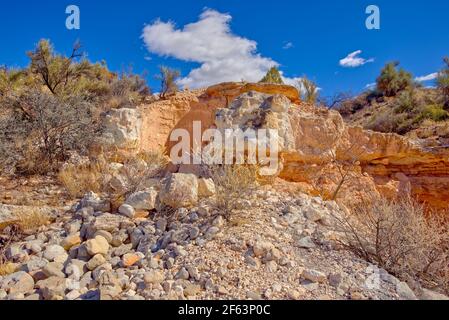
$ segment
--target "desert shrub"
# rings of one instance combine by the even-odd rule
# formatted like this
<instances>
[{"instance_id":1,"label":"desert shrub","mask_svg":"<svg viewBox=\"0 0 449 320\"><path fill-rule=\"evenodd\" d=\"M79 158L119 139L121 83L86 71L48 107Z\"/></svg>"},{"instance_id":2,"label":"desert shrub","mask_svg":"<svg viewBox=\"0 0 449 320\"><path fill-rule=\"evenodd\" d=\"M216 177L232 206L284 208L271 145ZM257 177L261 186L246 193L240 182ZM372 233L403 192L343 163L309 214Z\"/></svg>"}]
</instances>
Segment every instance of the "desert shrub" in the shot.
<instances>
[{"instance_id":1,"label":"desert shrub","mask_svg":"<svg viewBox=\"0 0 449 320\"><path fill-rule=\"evenodd\" d=\"M306 102L311 104L315 104L317 102L318 96L318 88L316 84L305 76L300 80L298 82L297 87L302 96L302 100Z\"/></svg>"},{"instance_id":2,"label":"desert shrub","mask_svg":"<svg viewBox=\"0 0 449 320\"><path fill-rule=\"evenodd\" d=\"M139 153L135 158L128 159L125 163L120 173L125 183L125 189L120 193L125 194L129 194L144 189L148 185L148 181L155 178L161 178L167 165L170 160L162 150L158 150L156 151Z\"/></svg>"},{"instance_id":3,"label":"desert shrub","mask_svg":"<svg viewBox=\"0 0 449 320\"><path fill-rule=\"evenodd\" d=\"M217 165L215 166L211 166L207 168L207 175L211 177L215 184L216 188L216 204L218 209L222 212L224 217L228 220L231 219L233 211L237 209L239 199L240 200L244 200L249 194L258 184L258 175L259 167L256 165L227 165L221 166Z\"/></svg>"},{"instance_id":4,"label":"desert shrub","mask_svg":"<svg viewBox=\"0 0 449 320\"><path fill-rule=\"evenodd\" d=\"M437 105L433 104L435 105L428 105L423 108L421 112L416 119L417 122L421 122L426 119L431 120L436 122L443 121L449 119L449 113L445 110L444 109L442 105Z\"/></svg>"},{"instance_id":5,"label":"desert shrub","mask_svg":"<svg viewBox=\"0 0 449 320\"><path fill-rule=\"evenodd\" d=\"M44 174L57 170L62 162L67 159L68 151L76 151L81 154L86 153L100 128L101 113L112 108L130 107L142 102L150 90L143 79L129 71L119 75L109 71L104 62L92 63L87 60L78 43L75 44L70 55L66 56L56 53L49 40L41 40L33 51L29 51L30 67L22 69L9 69L5 67L0 69L0 168L3 172L33 174Z\"/></svg>"},{"instance_id":6,"label":"desert shrub","mask_svg":"<svg viewBox=\"0 0 449 320\"><path fill-rule=\"evenodd\" d=\"M48 214L37 208L33 209L25 210L24 211L14 214L14 223L19 227L22 232L32 232L37 230L41 227L49 224L51 220Z\"/></svg>"},{"instance_id":7,"label":"desert shrub","mask_svg":"<svg viewBox=\"0 0 449 320\"><path fill-rule=\"evenodd\" d=\"M351 214L344 214L340 216L334 216L336 229L343 234L342 245L346 248L367 261L376 264L404 281L418 281L427 287L449 291L449 224L443 215L433 214L427 215L424 207L408 197L394 201L390 201L383 198L374 199L369 203L365 203L355 208Z\"/></svg>"},{"instance_id":8,"label":"desert shrub","mask_svg":"<svg viewBox=\"0 0 449 320\"><path fill-rule=\"evenodd\" d=\"M111 108L121 108L132 107L144 100L144 98L151 94L151 90L148 86L143 78L138 75L133 74L131 69L126 72L122 72L120 76L112 80L109 86L109 93L108 102Z\"/></svg>"},{"instance_id":9,"label":"desert shrub","mask_svg":"<svg viewBox=\"0 0 449 320\"><path fill-rule=\"evenodd\" d=\"M102 162L96 161L96 162L78 165L66 165L58 172L58 180L64 187L72 198L83 197L86 193L91 191L97 193L104 191L106 184L108 169L106 165Z\"/></svg>"},{"instance_id":10,"label":"desert shrub","mask_svg":"<svg viewBox=\"0 0 449 320\"><path fill-rule=\"evenodd\" d=\"M260 83L279 84L284 84L282 77L278 68L273 66L261 80Z\"/></svg>"},{"instance_id":11,"label":"desert shrub","mask_svg":"<svg viewBox=\"0 0 449 320\"><path fill-rule=\"evenodd\" d=\"M446 109L449 109L449 57L445 57L444 60L445 64L446 64L445 68L440 71L438 75L437 82L438 89L440 90L444 100Z\"/></svg>"},{"instance_id":12,"label":"desert shrub","mask_svg":"<svg viewBox=\"0 0 449 320\"><path fill-rule=\"evenodd\" d=\"M3 164L15 165L19 173L35 174L46 173L56 169L60 162L67 160L69 150L76 150L84 154L92 141L92 137L98 129L98 124L94 119L92 105L80 97L71 97L63 99L53 95L35 90L24 92L24 93L12 101L8 114L0 119L0 140L7 151L0 156Z\"/></svg>"},{"instance_id":13,"label":"desert shrub","mask_svg":"<svg viewBox=\"0 0 449 320\"><path fill-rule=\"evenodd\" d=\"M349 92L339 92L331 96L325 97L320 97L319 102L325 107L331 109L335 109L340 112L340 108L342 111L341 114L345 113L346 114L350 114L352 110L350 110L346 108L347 104L347 102L353 99L353 95Z\"/></svg>"},{"instance_id":14,"label":"desert shrub","mask_svg":"<svg viewBox=\"0 0 449 320\"><path fill-rule=\"evenodd\" d=\"M131 193L145 189L149 180L161 177L166 167L169 162L169 158L161 151L154 151L152 152L142 152L135 156L124 158L120 155L109 152L104 155L100 155L94 160L90 160L84 163L78 164L66 164L59 170L58 179L69 195L73 198L79 198L91 191L97 193L106 193L113 199L123 199Z\"/></svg>"},{"instance_id":15,"label":"desert shrub","mask_svg":"<svg viewBox=\"0 0 449 320\"><path fill-rule=\"evenodd\" d=\"M401 91L410 88L414 86L412 75L408 72L403 69L397 70L399 63L397 62L393 62L385 65L376 81L377 85L377 90L387 97L391 97L394 96Z\"/></svg>"},{"instance_id":16,"label":"desert shrub","mask_svg":"<svg viewBox=\"0 0 449 320\"><path fill-rule=\"evenodd\" d=\"M160 69L160 74L156 75L156 79L160 81L161 83L161 89L160 96L163 100L164 99L169 95L171 95L175 93L179 90L178 86L176 82L177 80L180 76L180 71L169 68L165 66L161 66Z\"/></svg>"},{"instance_id":17,"label":"desert shrub","mask_svg":"<svg viewBox=\"0 0 449 320\"><path fill-rule=\"evenodd\" d=\"M414 97L413 92L412 90L406 90L399 93L397 97L393 103L392 107L396 113L412 112L415 107L417 104L417 102Z\"/></svg>"},{"instance_id":18,"label":"desert shrub","mask_svg":"<svg viewBox=\"0 0 449 320\"><path fill-rule=\"evenodd\" d=\"M79 78L88 73L91 66L85 59L79 62L76 60L83 58L83 54L80 50L82 46L78 43L75 43L71 55L67 57L62 55L56 54L52 45L49 40L41 40L33 51L28 52L28 55L31 61L30 69L32 73L34 73L40 76L44 84L51 93L56 94L62 94L68 85L75 79Z\"/></svg>"},{"instance_id":19,"label":"desert shrub","mask_svg":"<svg viewBox=\"0 0 449 320\"><path fill-rule=\"evenodd\" d=\"M370 130L387 133L399 132L399 130L407 120L407 115L402 113L398 114L391 110L387 110L383 112L376 114L372 117L370 121L365 127Z\"/></svg>"}]
</instances>

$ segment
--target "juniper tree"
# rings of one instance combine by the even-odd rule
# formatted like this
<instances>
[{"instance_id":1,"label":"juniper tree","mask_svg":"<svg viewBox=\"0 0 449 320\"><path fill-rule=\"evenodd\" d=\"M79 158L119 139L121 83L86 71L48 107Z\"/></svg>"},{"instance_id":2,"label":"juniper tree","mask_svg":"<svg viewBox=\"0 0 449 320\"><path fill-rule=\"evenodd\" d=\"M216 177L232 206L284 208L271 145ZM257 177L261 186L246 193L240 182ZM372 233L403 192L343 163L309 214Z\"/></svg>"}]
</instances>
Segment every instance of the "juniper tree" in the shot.
<instances>
[{"instance_id":1,"label":"juniper tree","mask_svg":"<svg viewBox=\"0 0 449 320\"><path fill-rule=\"evenodd\" d=\"M280 84L284 84L283 80L278 68L276 67L272 67L267 73L264 77L260 82L261 83Z\"/></svg>"}]
</instances>

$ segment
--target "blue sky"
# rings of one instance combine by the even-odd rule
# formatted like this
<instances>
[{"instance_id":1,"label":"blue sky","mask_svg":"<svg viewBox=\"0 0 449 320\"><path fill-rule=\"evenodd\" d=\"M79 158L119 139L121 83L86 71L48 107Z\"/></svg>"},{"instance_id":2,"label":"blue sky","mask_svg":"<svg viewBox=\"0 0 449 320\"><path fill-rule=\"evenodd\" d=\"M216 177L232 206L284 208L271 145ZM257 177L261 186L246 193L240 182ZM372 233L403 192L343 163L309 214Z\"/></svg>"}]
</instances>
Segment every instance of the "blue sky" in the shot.
<instances>
[{"instance_id":1,"label":"blue sky","mask_svg":"<svg viewBox=\"0 0 449 320\"><path fill-rule=\"evenodd\" d=\"M50 0L32 1L2 1L0 15L0 36L2 43L0 50L0 65L25 66L28 62L25 51L32 49L41 37L51 39L58 52L68 52L76 39L80 39L91 61L106 60L110 68L117 71L132 64L134 71L140 73L147 70L149 83L157 91L158 84L152 77L157 71L158 66L164 64L181 70L184 84L191 87L211 81L236 77L250 81L271 64L278 64L286 78L300 77L304 74L316 81L321 88L323 96L342 91L360 92L368 83L373 83L381 67L388 61L397 60L416 76L424 76L437 72L442 66L442 57L449 54L449 0L410 1L400 0L391 1L381 0L362 1L358 0L318 0L312 1L290 0L264 1L211 0L155 1L134 0L120 1L87 0L59 1ZM367 30L365 26L366 15L365 10L369 4L376 4L381 9L381 30ZM68 30L65 26L66 15L65 10L70 3L79 6L81 13L81 30ZM357 67L343 67L339 61L360 49L360 54L352 56L366 59L364 64ZM145 38L141 38L146 25Z\"/></svg>"}]
</instances>

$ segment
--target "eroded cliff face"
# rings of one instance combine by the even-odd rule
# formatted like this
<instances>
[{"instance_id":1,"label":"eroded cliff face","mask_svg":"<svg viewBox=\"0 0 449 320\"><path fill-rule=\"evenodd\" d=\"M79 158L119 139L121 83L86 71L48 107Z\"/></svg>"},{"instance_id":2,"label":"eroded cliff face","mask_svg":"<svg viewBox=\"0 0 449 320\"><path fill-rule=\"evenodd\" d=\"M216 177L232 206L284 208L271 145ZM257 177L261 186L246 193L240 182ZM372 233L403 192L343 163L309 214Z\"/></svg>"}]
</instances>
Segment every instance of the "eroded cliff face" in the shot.
<instances>
[{"instance_id":1,"label":"eroded cliff face","mask_svg":"<svg viewBox=\"0 0 449 320\"><path fill-rule=\"evenodd\" d=\"M440 209L446 209L449 205L449 149L426 148L424 143L413 141L395 134L384 134L364 130L360 127L348 127L338 112L315 107L301 102L297 90L289 86L237 83L225 83L202 90L191 92L181 92L168 100L156 102L138 107L141 120L139 150L147 151L165 149L169 151L176 142L169 142L169 136L174 129L183 128L192 133L194 121L200 121L202 131L228 125L249 127L242 119L259 117L261 108L268 110L259 121L267 128L280 130L283 141L280 156L282 168L278 176L285 181L294 183L304 191L332 199L338 189L338 198L349 205L376 194L394 198L399 194L410 193L418 199ZM223 123L223 115L228 119ZM252 98L247 97L250 91Z\"/></svg>"}]
</instances>

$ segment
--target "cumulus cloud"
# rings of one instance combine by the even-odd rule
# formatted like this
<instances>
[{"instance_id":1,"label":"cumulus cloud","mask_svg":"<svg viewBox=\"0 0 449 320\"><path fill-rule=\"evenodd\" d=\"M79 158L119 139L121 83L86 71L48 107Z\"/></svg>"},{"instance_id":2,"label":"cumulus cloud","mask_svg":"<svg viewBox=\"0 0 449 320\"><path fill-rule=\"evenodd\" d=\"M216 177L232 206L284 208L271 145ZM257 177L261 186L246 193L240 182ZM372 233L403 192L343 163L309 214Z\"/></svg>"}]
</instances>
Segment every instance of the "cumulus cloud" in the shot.
<instances>
[{"instance_id":1,"label":"cumulus cloud","mask_svg":"<svg viewBox=\"0 0 449 320\"><path fill-rule=\"evenodd\" d=\"M351 53L346 57L340 60L340 66L345 67L353 67L351 68L362 66L368 63L374 62L374 58L366 59L359 56L362 52L361 50L357 50L357 51Z\"/></svg>"},{"instance_id":2,"label":"cumulus cloud","mask_svg":"<svg viewBox=\"0 0 449 320\"><path fill-rule=\"evenodd\" d=\"M172 57L183 61L200 63L199 67L190 71L186 77L179 80L179 85L192 88L203 87L220 82L245 80L251 82L259 81L271 67L280 65L275 61L266 57L262 57L257 51L257 42L233 34L230 27L231 16L211 9L206 9L200 16L198 21L188 24L181 28L177 28L173 22L165 22L158 20L144 28L142 38L149 52L166 57Z\"/></svg>"},{"instance_id":3,"label":"cumulus cloud","mask_svg":"<svg viewBox=\"0 0 449 320\"><path fill-rule=\"evenodd\" d=\"M439 73L435 72L424 76L418 77L415 78L415 81L420 82L424 82L434 80L438 77Z\"/></svg>"}]
</instances>

